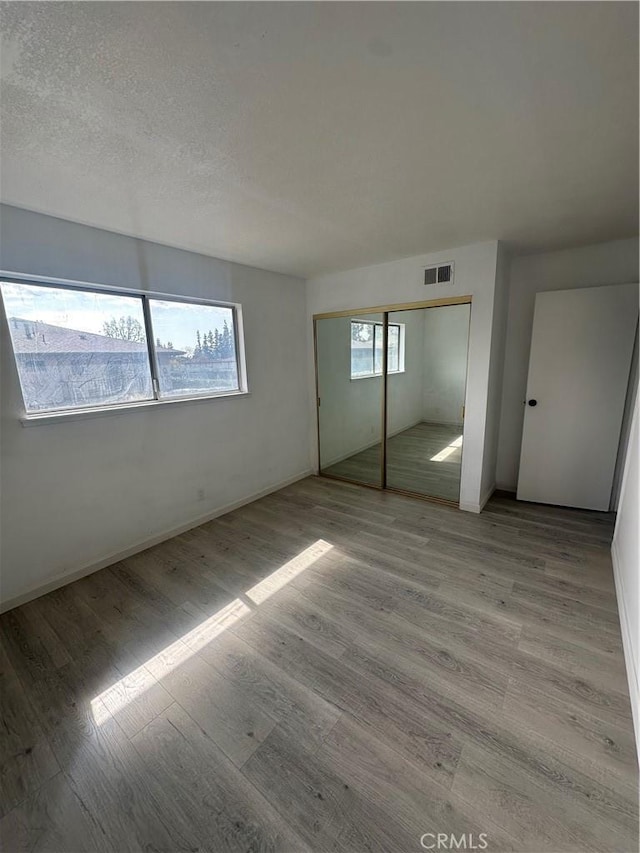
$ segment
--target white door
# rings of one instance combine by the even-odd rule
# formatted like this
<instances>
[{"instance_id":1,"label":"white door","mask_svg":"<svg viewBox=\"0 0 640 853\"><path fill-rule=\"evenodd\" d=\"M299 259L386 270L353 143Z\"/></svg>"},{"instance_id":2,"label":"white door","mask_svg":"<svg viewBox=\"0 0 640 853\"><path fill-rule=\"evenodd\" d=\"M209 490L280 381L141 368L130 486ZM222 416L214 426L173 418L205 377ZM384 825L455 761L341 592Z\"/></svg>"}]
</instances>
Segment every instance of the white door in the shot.
<instances>
[{"instance_id":1,"label":"white door","mask_svg":"<svg viewBox=\"0 0 640 853\"><path fill-rule=\"evenodd\" d=\"M638 312L638 285L621 285L539 293L536 297L517 495L520 500L607 511L609 506Z\"/></svg>"}]
</instances>

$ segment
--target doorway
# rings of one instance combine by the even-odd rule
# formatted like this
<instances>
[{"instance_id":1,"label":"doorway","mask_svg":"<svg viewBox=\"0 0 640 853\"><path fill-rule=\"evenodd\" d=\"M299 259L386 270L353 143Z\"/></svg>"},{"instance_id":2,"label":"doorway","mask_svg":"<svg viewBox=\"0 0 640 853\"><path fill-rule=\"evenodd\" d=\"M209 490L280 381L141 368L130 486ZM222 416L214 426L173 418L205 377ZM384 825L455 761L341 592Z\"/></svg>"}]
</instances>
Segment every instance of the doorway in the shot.
<instances>
[{"instance_id":1,"label":"doorway","mask_svg":"<svg viewBox=\"0 0 640 853\"><path fill-rule=\"evenodd\" d=\"M462 461L471 297L458 298L325 314L314 317L317 395L319 473L324 476L455 505L459 503Z\"/></svg>"}]
</instances>

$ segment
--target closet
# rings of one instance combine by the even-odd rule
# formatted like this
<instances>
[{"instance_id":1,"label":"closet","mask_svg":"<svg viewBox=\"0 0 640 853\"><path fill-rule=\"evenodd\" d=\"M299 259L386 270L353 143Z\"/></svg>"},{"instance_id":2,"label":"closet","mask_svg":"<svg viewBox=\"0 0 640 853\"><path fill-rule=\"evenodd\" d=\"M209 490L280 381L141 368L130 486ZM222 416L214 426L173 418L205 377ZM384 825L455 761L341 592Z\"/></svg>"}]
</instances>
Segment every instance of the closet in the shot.
<instances>
[{"instance_id":1,"label":"closet","mask_svg":"<svg viewBox=\"0 0 640 853\"><path fill-rule=\"evenodd\" d=\"M314 316L316 366L319 472L324 476L458 505L462 460L471 297L459 297L445 300L353 310Z\"/></svg>"}]
</instances>

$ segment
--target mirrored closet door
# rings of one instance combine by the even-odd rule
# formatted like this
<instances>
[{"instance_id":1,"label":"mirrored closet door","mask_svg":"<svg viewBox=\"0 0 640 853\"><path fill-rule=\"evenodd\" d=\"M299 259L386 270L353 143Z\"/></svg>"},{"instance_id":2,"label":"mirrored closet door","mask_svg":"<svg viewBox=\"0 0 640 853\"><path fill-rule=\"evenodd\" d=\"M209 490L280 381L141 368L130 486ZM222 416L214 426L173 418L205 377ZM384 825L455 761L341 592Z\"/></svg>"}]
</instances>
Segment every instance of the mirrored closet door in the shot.
<instances>
[{"instance_id":1,"label":"mirrored closet door","mask_svg":"<svg viewBox=\"0 0 640 853\"><path fill-rule=\"evenodd\" d=\"M359 312L350 316L334 317L315 320L320 471L324 474L368 485L382 487L383 391L383 354L384 314Z\"/></svg>"},{"instance_id":2,"label":"mirrored closet door","mask_svg":"<svg viewBox=\"0 0 640 853\"><path fill-rule=\"evenodd\" d=\"M447 304L397 305L381 311L359 310L315 318L315 331L318 413L319 465L321 475L454 503L459 502L471 299L463 296Z\"/></svg>"},{"instance_id":3,"label":"mirrored closet door","mask_svg":"<svg viewBox=\"0 0 640 853\"><path fill-rule=\"evenodd\" d=\"M387 379L386 432L386 482L387 488L459 503L470 310L469 303L388 312L388 322L390 347ZM391 356L391 340L398 340L397 355Z\"/></svg>"}]
</instances>

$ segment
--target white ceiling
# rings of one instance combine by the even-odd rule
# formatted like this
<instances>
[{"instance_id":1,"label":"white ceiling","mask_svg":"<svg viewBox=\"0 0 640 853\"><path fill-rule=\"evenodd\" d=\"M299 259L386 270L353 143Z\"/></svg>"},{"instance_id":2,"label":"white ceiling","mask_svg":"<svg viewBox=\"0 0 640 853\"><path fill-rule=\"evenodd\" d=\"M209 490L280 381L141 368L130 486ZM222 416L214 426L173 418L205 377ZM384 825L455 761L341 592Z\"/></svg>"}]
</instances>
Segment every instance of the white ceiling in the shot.
<instances>
[{"instance_id":1,"label":"white ceiling","mask_svg":"<svg viewBox=\"0 0 640 853\"><path fill-rule=\"evenodd\" d=\"M493 238L509 240L518 251L550 249L636 234L638 229L638 7L636 3L13 3L3 4L2 193L7 203L92 225L257 266L306 276Z\"/></svg>"}]
</instances>

